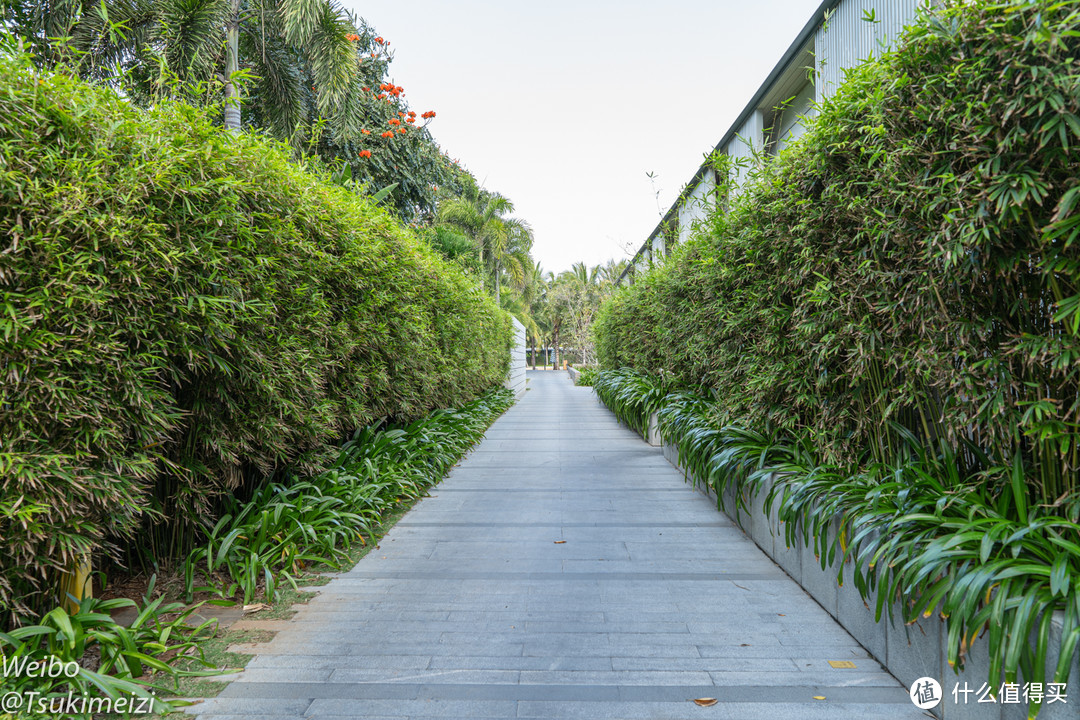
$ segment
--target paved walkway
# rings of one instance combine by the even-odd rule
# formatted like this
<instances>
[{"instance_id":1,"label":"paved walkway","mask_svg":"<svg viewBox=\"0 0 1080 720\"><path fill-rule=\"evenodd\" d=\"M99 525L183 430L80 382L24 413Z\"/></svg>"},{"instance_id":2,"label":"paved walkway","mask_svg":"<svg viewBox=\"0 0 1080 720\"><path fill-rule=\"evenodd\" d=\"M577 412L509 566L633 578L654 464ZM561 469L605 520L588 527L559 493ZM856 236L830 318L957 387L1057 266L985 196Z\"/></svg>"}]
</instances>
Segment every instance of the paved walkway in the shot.
<instances>
[{"instance_id":1,"label":"paved walkway","mask_svg":"<svg viewBox=\"0 0 1080 720\"><path fill-rule=\"evenodd\" d=\"M323 589L220 695L191 709L205 718L638 718L679 718L801 720L849 718L903 720L927 717L910 703L906 690L702 495L688 486L662 455L616 421L587 388L573 387L564 372L529 372L530 391L489 430L482 444L414 509L354 568ZM693 698L718 697L716 706L698 707ZM833 669L829 661L853 661L855 668Z\"/></svg>"}]
</instances>

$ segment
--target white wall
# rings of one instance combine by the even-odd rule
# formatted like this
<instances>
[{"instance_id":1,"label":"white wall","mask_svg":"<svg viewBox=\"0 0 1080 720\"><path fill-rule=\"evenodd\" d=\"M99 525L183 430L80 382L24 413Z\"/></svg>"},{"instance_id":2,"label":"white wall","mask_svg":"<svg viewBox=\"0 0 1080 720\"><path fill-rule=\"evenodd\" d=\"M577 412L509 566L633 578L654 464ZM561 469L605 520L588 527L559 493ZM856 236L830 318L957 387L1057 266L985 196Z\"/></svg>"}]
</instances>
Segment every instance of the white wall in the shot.
<instances>
[{"instance_id":1,"label":"white wall","mask_svg":"<svg viewBox=\"0 0 1080 720\"><path fill-rule=\"evenodd\" d=\"M843 79L843 71L879 53L898 38L902 27L914 21L918 7L934 0L841 0L832 13L770 87L762 104L751 113L723 150L733 161L734 195L744 185L758 156L763 156L766 146L765 127L771 125L777 141L768 148L770 152L778 151L802 134L805 126L797 117L814 115L813 104L832 94ZM689 236L695 222L706 215L705 199L715 197L712 173L705 173L705 179L694 188L678 211L678 242L684 242ZM633 260L635 267L645 270L655 261L662 262L665 252L664 242L654 242ZM779 117L774 111L775 105L793 97L793 101ZM807 69L813 63L815 71L814 82L806 83ZM877 22L868 22L863 16L872 11ZM668 238L667 245L672 246L677 238Z\"/></svg>"},{"instance_id":2,"label":"white wall","mask_svg":"<svg viewBox=\"0 0 1080 720\"><path fill-rule=\"evenodd\" d=\"M688 239L696 222L705 218L715 203L715 174L711 171L706 171L699 182L687 195L678 212L678 243L682 244Z\"/></svg>"},{"instance_id":3,"label":"white wall","mask_svg":"<svg viewBox=\"0 0 1080 720\"><path fill-rule=\"evenodd\" d=\"M735 137L727 144L726 153L732 160L735 186L740 187L744 184L754 161L755 153L760 153L764 145L764 116L760 110L755 110L737 131Z\"/></svg>"},{"instance_id":4,"label":"white wall","mask_svg":"<svg viewBox=\"0 0 1080 720\"><path fill-rule=\"evenodd\" d=\"M843 80L845 69L854 67L866 59L880 54L881 50L897 40L903 26L913 22L921 3L917 0L843 0L816 33L814 40L814 51L816 60L817 88L816 98L818 102L831 95ZM864 20L864 13L873 12L876 22Z\"/></svg>"},{"instance_id":5,"label":"white wall","mask_svg":"<svg viewBox=\"0 0 1080 720\"><path fill-rule=\"evenodd\" d=\"M775 131L777 137L774 152L778 153L803 134L806 128L805 119L816 113L816 108L814 107L815 89L813 83L807 82L786 104L778 114Z\"/></svg>"},{"instance_id":6,"label":"white wall","mask_svg":"<svg viewBox=\"0 0 1080 720\"><path fill-rule=\"evenodd\" d=\"M514 345L511 349L510 368L507 378L504 382L504 387L513 391L516 397L520 399L526 391L526 371L527 367L526 350L526 331L524 325L514 317L513 321L514 333Z\"/></svg>"}]
</instances>

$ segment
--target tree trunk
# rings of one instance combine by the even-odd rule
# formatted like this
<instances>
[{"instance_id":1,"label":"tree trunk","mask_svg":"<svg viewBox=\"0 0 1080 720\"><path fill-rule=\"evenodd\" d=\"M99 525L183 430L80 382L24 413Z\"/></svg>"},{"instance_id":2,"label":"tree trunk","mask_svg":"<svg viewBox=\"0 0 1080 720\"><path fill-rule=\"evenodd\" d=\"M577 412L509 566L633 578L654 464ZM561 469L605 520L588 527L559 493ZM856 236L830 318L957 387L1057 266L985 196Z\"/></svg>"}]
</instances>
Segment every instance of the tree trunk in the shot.
<instances>
[{"instance_id":1,"label":"tree trunk","mask_svg":"<svg viewBox=\"0 0 1080 720\"><path fill-rule=\"evenodd\" d=\"M227 51L225 73L225 96L224 122L226 129L239 133L241 125L240 94L239 89L233 80L233 74L239 71L238 58L238 44L240 13L240 0L232 0L229 23L226 29Z\"/></svg>"}]
</instances>

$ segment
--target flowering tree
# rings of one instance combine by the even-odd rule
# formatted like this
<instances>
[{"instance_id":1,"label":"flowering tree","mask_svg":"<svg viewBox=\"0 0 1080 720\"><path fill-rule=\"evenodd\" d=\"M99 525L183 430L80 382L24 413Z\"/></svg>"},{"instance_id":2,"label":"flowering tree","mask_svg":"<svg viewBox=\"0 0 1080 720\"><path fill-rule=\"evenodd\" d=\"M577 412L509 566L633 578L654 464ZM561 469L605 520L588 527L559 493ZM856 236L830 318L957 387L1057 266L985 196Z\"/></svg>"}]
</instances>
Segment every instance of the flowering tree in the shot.
<instances>
[{"instance_id":1,"label":"flowering tree","mask_svg":"<svg viewBox=\"0 0 1080 720\"><path fill-rule=\"evenodd\" d=\"M223 124L267 134L290 144L300 153L316 155L336 166L348 168L348 176L374 190L394 185L389 202L403 219L416 220L433 215L440 187L459 188L459 173L423 127L436 116L432 109L418 114L404 103L403 88L386 80L392 56L388 43L360 19L349 16L335 0L78 0L60 3L44 0L28 0L0 5L0 19L8 29L25 38L42 68L63 65L82 76L118 87L137 104L150 105L171 98L222 109Z\"/></svg>"}]
</instances>

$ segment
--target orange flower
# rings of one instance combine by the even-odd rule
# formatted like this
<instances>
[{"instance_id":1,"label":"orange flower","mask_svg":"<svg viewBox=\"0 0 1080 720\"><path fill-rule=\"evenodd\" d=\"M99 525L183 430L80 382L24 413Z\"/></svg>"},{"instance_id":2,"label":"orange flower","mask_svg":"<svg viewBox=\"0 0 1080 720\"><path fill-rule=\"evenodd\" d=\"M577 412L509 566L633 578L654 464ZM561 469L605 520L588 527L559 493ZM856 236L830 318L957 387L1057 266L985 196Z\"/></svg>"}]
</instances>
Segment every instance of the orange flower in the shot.
<instances>
[{"instance_id":1,"label":"orange flower","mask_svg":"<svg viewBox=\"0 0 1080 720\"><path fill-rule=\"evenodd\" d=\"M383 44L384 43L384 39L381 37L376 37L375 40L375 42L379 44Z\"/></svg>"},{"instance_id":2,"label":"orange flower","mask_svg":"<svg viewBox=\"0 0 1080 720\"><path fill-rule=\"evenodd\" d=\"M360 40L359 36L355 34L346 34L346 39L352 42L355 42Z\"/></svg>"},{"instance_id":3,"label":"orange flower","mask_svg":"<svg viewBox=\"0 0 1080 720\"><path fill-rule=\"evenodd\" d=\"M399 133L404 134L406 133L406 128L404 127L402 127L398 129L398 131Z\"/></svg>"},{"instance_id":4,"label":"orange flower","mask_svg":"<svg viewBox=\"0 0 1080 720\"><path fill-rule=\"evenodd\" d=\"M403 118L405 117L405 113L403 112L398 112L398 116L401 118Z\"/></svg>"},{"instance_id":5,"label":"orange flower","mask_svg":"<svg viewBox=\"0 0 1080 720\"><path fill-rule=\"evenodd\" d=\"M389 125L400 125L400 120L392 118L393 119L388 120Z\"/></svg>"},{"instance_id":6,"label":"orange flower","mask_svg":"<svg viewBox=\"0 0 1080 720\"><path fill-rule=\"evenodd\" d=\"M366 135L370 135L371 134L369 130L365 129L362 129L361 132Z\"/></svg>"},{"instance_id":7,"label":"orange flower","mask_svg":"<svg viewBox=\"0 0 1080 720\"><path fill-rule=\"evenodd\" d=\"M423 112L422 118L427 119L434 118L437 114L433 111L429 111L424 113Z\"/></svg>"},{"instance_id":8,"label":"orange flower","mask_svg":"<svg viewBox=\"0 0 1080 720\"><path fill-rule=\"evenodd\" d=\"M384 93L382 93L377 96L377 99L381 99L380 100L385 98L388 96Z\"/></svg>"},{"instance_id":9,"label":"orange flower","mask_svg":"<svg viewBox=\"0 0 1080 720\"><path fill-rule=\"evenodd\" d=\"M405 121L408 123L415 123L416 121L415 117L410 117Z\"/></svg>"},{"instance_id":10,"label":"orange flower","mask_svg":"<svg viewBox=\"0 0 1080 720\"><path fill-rule=\"evenodd\" d=\"M363 150L359 152L359 157L363 158L367 158L371 157L372 154L370 150Z\"/></svg>"},{"instance_id":11,"label":"orange flower","mask_svg":"<svg viewBox=\"0 0 1080 720\"><path fill-rule=\"evenodd\" d=\"M415 111L409 111L408 114L410 117L414 117L415 118L417 114Z\"/></svg>"},{"instance_id":12,"label":"orange flower","mask_svg":"<svg viewBox=\"0 0 1080 720\"><path fill-rule=\"evenodd\" d=\"M371 89L372 88L368 87L365 86L361 88L365 91L370 91Z\"/></svg>"},{"instance_id":13,"label":"orange flower","mask_svg":"<svg viewBox=\"0 0 1080 720\"><path fill-rule=\"evenodd\" d=\"M391 137L395 136L394 135L393 131L386 131L381 134L381 137L386 138Z\"/></svg>"}]
</instances>

